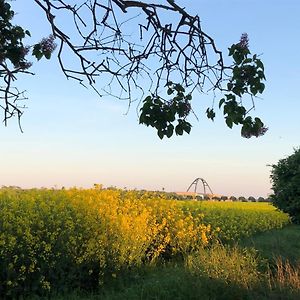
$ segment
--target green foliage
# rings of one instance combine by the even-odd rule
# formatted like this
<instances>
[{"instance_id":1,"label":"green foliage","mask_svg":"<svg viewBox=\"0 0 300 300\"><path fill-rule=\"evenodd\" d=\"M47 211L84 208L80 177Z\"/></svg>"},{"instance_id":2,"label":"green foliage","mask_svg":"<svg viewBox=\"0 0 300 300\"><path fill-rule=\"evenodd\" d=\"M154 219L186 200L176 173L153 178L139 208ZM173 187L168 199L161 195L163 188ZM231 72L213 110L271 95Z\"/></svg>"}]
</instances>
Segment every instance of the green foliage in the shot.
<instances>
[{"instance_id":1,"label":"green foliage","mask_svg":"<svg viewBox=\"0 0 300 300\"><path fill-rule=\"evenodd\" d=\"M299 262L300 254L300 226L295 224L291 224L280 229L274 229L258 234L254 236L249 239L243 239L239 244L245 247L253 247L259 251L263 257L267 259L273 265L275 264L278 257L287 262L288 261L291 263L296 264Z\"/></svg>"},{"instance_id":2,"label":"green foliage","mask_svg":"<svg viewBox=\"0 0 300 300\"><path fill-rule=\"evenodd\" d=\"M32 48L32 55L36 57L39 61L43 56L49 59L56 46L54 43L54 37L50 36L47 38L42 39L42 41L32 46L26 46L23 44L23 40L26 36L31 37L30 31L26 30L20 26L14 25L11 22L15 14L7 0L0 0L0 62L8 60L12 63L15 68L26 69L30 67L31 63L27 61L26 56L29 52L30 48Z\"/></svg>"},{"instance_id":3,"label":"green foliage","mask_svg":"<svg viewBox=\"0 0 300 300\"><path fill-rule=\"evenodd\" d=\"M205 249L201 249L196 253L188 256L186 262L187 266L191 271L194 274L198 276L206 276L213 279L223 281L229 285L240 285L247 289L257 285L261 277L258 270L259 260L256 251L253 249L240 249L236 247L225 246L216 243L208 251Z\"/></svg>"},{"instance_id":4,"label":"green foliage","mask_svg":"<svg viewBox=\"0 0 300 300\"><path fill-rule=\"evenodd\" d=\"M273 194L271 197L273 204L278 208L287 213L291 216L293 222L300 223L300 148L294 150L294 153L286 158L282 159L276 164L272 165L272 169L271 174Z\"/></svg>"},{"instance_id":5,"label":"green foliage","mask_svg":"<svg viewBox=\"0 0 300 300\"><path fill-rule=\"evenodd\" d=\"M20 100L24 100L24 93L12 84L17 80L20 73L34 75L29 70L33 63L27 59L31 55L39 60L43 57L49 59L56 46L54 42L54 36L51 35L47 38L42 39L39 43L30 46L24 44L31 36L30 32L20 26L11 24L15 14L11 7L8 0L0 0L0 100L2 103L0 107L3 111L4 115L4 124L7 125L8 119L17 115L20 126L20 118L23 113L24 105L20 105Z\"/></svg>"},{"instance_id":6,"label":"green foliage","mask_svg":"<svg viewBox=\"0 0 300 300\"><path fill-rule=\"evenodd\" d=\"M198 86L202 92L205 81L212 81L215 74L218 80L212 88L224 92L224 96L219 102L219 108L223 108L226 125L231 128L235 125L241 125L241 135L247 138L263 135L267 130L263 123L258 117L252 118L248 113L254 106L253 98L264 92L265 84L264 65L257 55L250 56L247 34L243 34L239 43L233 44L229 49L229 55L233 61L231 66L224 66L222 57L218 62L219 68L199 65L195 67L198 78L204 76L199 81L193 82L188 80L190 69L185 65L183 73L182 83L175 83L170 81L166 83L166 94L171 98L166 100L158 94L159 83L153 93L144 99L139 120L140 124L155 128L160 139L171 137L175 134L180 135L191 132L192 124L186 119L193 111L191 107L192 91ZM56 46L52 35L43 39L38 43L28 46L23 44L25 37L29 38L31 33L20 26L13 25L11 22L14 16L14 12L7 0L0 0L0 78L4 79L5 88L1 89L6 91L2 97L6 101L5 116L5 125L8 118L17 113L19 117L23 114L19 107L14 104L18 98L19 94L12 100L13 93L11 83L19 72L27 73L32 64L27 58L29 53L38 60L44 57L49 60ZM94 72L86 72L95 63L91 63L87 69L83 63L90 61L77 51L84 50L88 43L85 41L83 48L70 44L70 38L67 44L82 62L83 72L74 71L65 69L59 53L61 67L66 76L77 80L76 75L85 75L88 79L90 84L93 85ZM62 36L61 41L66 42L65 38L67 35L57 29L52 23L55 16L47 19L53 27L55 36ZM242 98L247 95L251 97L252 108L248 109L242 104ZM208 119L214 120L216 114L212 106L206 109L206 115ZM182 49L182 54L189 63L192 57L186 57L186 49ZM164 64L168 75L171 71L168 62ZM69 10L69 6L63 6L58 9L65 9ZM102 72L96 67L95 72ZM226 87L223 86L223 81L227 83ZM109 67L105 71L112 72ZM77 25L78 32L83 37ZM202 57L205 62L209 60ZM138 63L142 64L139 57ZM165 52L164 56L169 59ZM190 88L190 92L185 91ZM68 76L69 71L72 75ZM205 52L200 45L201 50ZM208 69L202 71L202 68Z\"/></svg>"},{"instance_id":7,"label":"green foliage","mask_svg":"<svg viewBox=\"0 0 300 300\"><path fill-rule=\"evenodd\" d=\"M39 60L43 57L44 57L49 60L51 57L52 53L55 49L56 48L56 44L54 42L54 37L55 36L51 35L47 38L43 38L40 43L36 44L33 46L32 55L36 57L37 60Z\"/></svg>"},{"instance_id":8,"label":"green foliage","mask_svg":"<svg viewBox=\"0 0 300 300\"><path fill-rule=\"evenodd\" d=\"M256 202L256 198L252 196L250 196L249 198L248 196L248 201L252 202Z\"/></svg>"},{"instance_id":9,"label":"green foliage","mask_svg":"<svg viewBox=\"0 0 300 300\"><path fill-rule=\"evenodd\" d=\"M248 95L252 98L256 96L259 93L263 93L265 86L263 82L266 79L264 73L264 66L261 60L257 56L256 54L251 57L249 52L247 36L245 34L241 39L240 43L232 45L229 49L229 56L232 56L234 63L232 70L232 76L227 85L227 89L228 93L219 102L219 108L223 107L224 114L226 123L229 128L233 128L233 124L238 125L242 125L241 132L241 136L248 138L255 136L257 137L264 134L267 130L262 121L257 117L253 120L251 116L248 115L248 111L241 101L242 96Z\"/></svg>"},{"instance_id":10,"label":"green foliage","mask_svg":"<svg viewBox=\"0 0 300 300\"><path fill-rule=\"evenodd\" d=\"M215 244L208 248L202 249L185 257L183 262L176 260L166 264L136 269L126 273L122 276L114 278L102 290L95 293L74 292L66 295L56 295L52 299L61 300L69 299L76 300L100 300L117 300L121 299L140 300L175 300L183 299L206 300L211 299L226 300L238 299L257 300L268 300L272 299L299 300L300 296L300 266L297 262L299 258L299 226L289 227L275 231L270 231L247 240L243 246L237 245L232 246ZM280 259L281 256L290 260Z\"/></svg>"},{"instance_id":11,"label":"green foliage","mask_svg":"<svg viewBox=\"0 0 300 300\"><path fill-rule=\"evenodd\" d=\"M226 92L223 97L219 102L219 108L223 108L226 125L230 128L234 125L242 125L241 130L241 135L247 139L253 136L258 137L265 134L267 129L259 117L252 118L249 113L254 106L253 98L260 94L262 94L265 88L265 84L264 65L257 55L250 56L250 52L248 46L248 37L244 33L239 43L232 45L229 49L229 55L233 60L233 64L229 69L233 72L229 79L226 88L220 89ZM140 117L140 123L145 125L154 127L157 131L158 136L162 139L165 136L169 138L173 135L174 129L177 135L181 135L185 132L190 133L192 125L186 121L187 116L192 112L190 100L193 98L190 93L185 96L185 89L183 85L179 83L167 82L167 94L171 97L176 91L176 95L170 100L165 100L157 95L148 96L144 99ZM246 96L250 97L253 105L249 110L243 105L242 98ZM216 115L214 108L209 107L206 111L207 118L213 120Z\"/></svg>"},{"instance_id":12,"label":"green foliage","mask_svg":"<svg viewBox=\"0 0 300 300\"><path fill-rule=\"evenodd\" d=\"M238 199L238 200L243 202L247 202L247 200L244 196L240 196Z\"/></svg>"},{"instance_id":13,"label":"green foliage","mask_svg":"<svg viewBox=\"0 0 300 300\"><path fill-rule=\"evenodd\" d=\"M190 133L192 125L185 119L189 114L191 110L191 106L190 102L192 98L192 94L185 94L185 88L180 84L176 84L172 82L167 82L167 94L170 96L176 94L169 101L165 100L160 97L161 96L155 95L148 96L144 99L139 120L140 124L144 124L155 128L160 139L161 139L165 136L169 138L173 135L175 130L176 135L183 135L183 132Z\"/></svg>"},{"instance_id":14,"label":"green foliage","mask_svg":"<svg viewBox=\"0 0 300 300\"><path fill-rule=\"evenodd\" d=\"M9 3L4 0L0 0L0 64L7 59L12 63L15 68L25 69L29 67L28 63L25 57L28 52L28 48L24 46L22 41L26 35L30 37L30 32L26 30L19 26L15 26L11 24L11 21L14 16L14 11L12 11Z\"/></svg>"}]
</instances>

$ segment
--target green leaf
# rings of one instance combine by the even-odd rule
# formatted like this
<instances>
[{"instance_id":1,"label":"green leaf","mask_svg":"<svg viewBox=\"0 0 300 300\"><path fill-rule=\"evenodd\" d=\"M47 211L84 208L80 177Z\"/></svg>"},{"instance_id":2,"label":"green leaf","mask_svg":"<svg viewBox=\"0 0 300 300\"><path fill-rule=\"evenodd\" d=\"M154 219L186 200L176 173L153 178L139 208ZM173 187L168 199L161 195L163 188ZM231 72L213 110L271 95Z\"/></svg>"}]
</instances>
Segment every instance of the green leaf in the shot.
<instances>
[{"instance_id":1,"label":"green leaf","mask_svg":"<svg viewBox=\"0 0 300 300\"><path fill-rule=\"evenodd\" d=\"M156 97L153 102L158 105L159 105L159 106L163 104L163 103L160 99L160 97Z\"/></svg>"},{"instance_id":2,"label":"green leaf","mask_svg":"<svg viewBox=\"0 0 300 300\"><path fill-rule=\"evenodd\" d=\"M249 116L244 119L244 123L248 123L251 124L252 122L252 118L253 117Z\"/></svg>"},{"instance_id":3,"label":"green leaf","mask_svg":"<svg viewBox=\"0 0 300 300\"><path fill-rule=\"evenodd\" d=\"M236 64L238 65L242 63L243 59L242 55L238 52L236 52L233 54L233 58Z\"/></svg>"},{"instance_id":4,"label":"green leaf","mask_svg":"<svg viewBox=\"0 0 300 300\"><path fill-rule=\"evenodd\" d=\"M185 91L184 87L180 84L176 84L175 87L174 87L177 92L185 92Z\"/></svg>"},{"instance_id":5,"label":"green leaf","mask_svg":"<svg viewBox=\"0 0 300 300\"><path fill-rule=\"evenodd\" d=\"M254 121L255 119L255 123L259 124L261 127L264 125L260 118L256 117L255 117Z\"/></svg>"},{"instance_id":6,"label":"green leaf","mask_svg":"<svg viewBox=\"0 0 300 300\"><path fill-rule=\"evenodd\" d=\"M189 115L190 111L190 107L189 103L182 102L179 106L180 108L180 113L178 110L178 115L181 117L185 117Z\"/></svg>"},{"instance_id":7,"label":"green leaf","mask_svg":"<svg viewBox=\"0 0 300 300\"><path fill-rule=\"evenodd\" d=\"M145 122L145 115L146 114L142 113L139 118L139 124L144 124Z\"/></svg>"},{"instance_id":8,"label":"green leaf","mask_svg":"<svg viewBox=\"0 0 300 300\"><path fill-rule=\"evenodd\" d=\"M184 96L185 95L181 92L178 92L177 97L179 101L183 100Z\"/></svg>"},{"instance_id":9,"label":"green leaf","mask_svg":"<svg viewBox=\"0 0 300 300\"><path fill-rule=\"evenodd\" d=\"M144 102L152 102L152 97L151 96L147 96L144 100Z\"/></svg>"},{"instance_id":10,"label":"green leaf","mask_svg":"<svg viewBox=\"0 0 300 300\"><path fill-rule=\"evenodd\" d=\"M4 3L4 9L8 11L9 9L10 11L11 5L7 3Z\"/></svg>"},{"instance_id":11,"label":"green leaf","mask_svg":"<svg viewBox=\"0 0 300 300\"><path fill-rule=\"evenodd\" d=\"M183 129L181 124L179 124L175 127L175 131L176 135L182 135L183 133Z\"/></svg>"},{"instance_id":12,"label":"green leaf","mask_svg":"<svg viewBox=\"0 0 300 300\"><path fill-rule=\"evenodd\" d=\"M229 117L226 118L226 123L229 128L232 128L233 124L233 122L231 118Z\"/></svg>"},{"instance_id":13,"label":"green leaf","mask_svg":"<svg viewBox=\"0 0 300 300\"><path fill-rule=\"evenodd\" d=\"M175 113L174 112L170 110L168 113L167 118L168 121L171 122L175 121Z\"/></svg>"},{"instance_id":14,"label":"green leaf","mask_svg":"<svg viewBox=\"0 0 300 300\"><path fill-rule=\"evenodd\" d=\"M260 83L259 88L258 89L259 93L263 93L263 92L265 88L265 84L264 83Z\"/></svg>"},{"instance_id":15,"label":"green leaf","mask_svg":"<svg viewBox=\"0 0 300 300\"><path fill-rule=\"evenodd\" d=\"M236 98L236 96L232 94L225 94L225 95L228 101L229 100L235 100Z\"/></svg>"},{"instance_id":16,"label":"green leaf","mask_svg":"<svg viewBox=\"0 0 300 300\"><path fill-rule=\"evenodd\" d=\"M206 113L208 118L212 120L214 120L215 116L215 113L213 109L207 108Z\"/></svg>"},{"instance_id":17,"label":"green leaf","mask_svg":"<svg viewBox=\"0 0 300 300\"><path fill-rule=\"evenodd\" d=\"M188 101L192 100L192 96L193 95L189 94L186 96L186 100L190 100Z\"/></svg>"},{"instance_id":18,"label":"green leaf","mask_svg":"<svg viewBox=\"0 0 300 300\"><path fill-rule=\"evenodd\" d=\"M243 88L239 87L240 86L235 86L232 90L233 93L240 97L242 96L240 95L244 92Z\"/></svg>"},{"instance_id":19,"label":"green leaf","mask_svg":"<svg viewBox=\"0 0 300 300\"><path fill-rule=\"evenodd\" d=\"M243 124L243 125L241 129L241 135L246 138L250 138L251 136L251 125L250 125L247 123Z\"/></svg>"},{"instance_id":20,"label":"green leaf","mask_svg":"<svg viewBox=\"0 0 300 300\"><path fill-rule=\"evenodd\" d=\"M233 83L229 82L227 85L227 89L230 90L232 89L233 85Z\"/></svg>"},{"instance_id":21,"label":"green leaf","mask_svg":"<svg viewBox=\"0 0 300 300\"><path fill-rule=\"evenodd\" d=\"M233 44L229 49L228 47L229 52L229 56L232 56L236 48L236 44Z\"/></svg>"},{"instance_id":22,"label":"green leaf","mask_svg":"<svg viewBox=\"0 0 300 300\"><path fill-rule=\"evenodd\" d=\"M38 59L36 60L40 60L43 56L43 53L39 51L37 52L36 52L34 56Z\"/></svg>"},{"instance_id":23,"label":"green leaf","mask_svg":"<svg viewBox=\"0 0 300 300\"><path fill-rule=\"evenodd\" d=\"M220 109L223 104L224 104L225 100L223 97L219 102L219 107Z\"/></svg>"},{"instance_id":24,"label":"green leaf","mask_svg":"<svg viewBox=\"0 0 300 300\"><path fill-rule=\"evenodd\" d=\"M264 72L264 65L260 59L257 59L256 61L257 67L262 69Z\"/></svg>"},{"instance_id":25,"label":"green leaf","mask_svg":"<svg viewBox=\"0 0 300 300\"><path fill-rule=\"evenodd\" d=\"M256 86L252 86L251 85L250 90L253 95L256 95L257 93L257 87Z\"/></svg>"},{"instance_id":26,"label":"green leaf","mask_svg":"<svg viewBox=\"0 0 300 300\"><path fill-rule=\"evenodd\" d=\"M251 63L252 61L252 59L250 58L246 58L243 62L243 64Z\"/></svg>"},{"instance_id":27,"label":"green leaf","mask_svg":"<svg viewBox=\"0 0 300 300\"><path fill-rule=\"evenodd\" d=\"M182 124L183 128L183 129L186 133L190 134L191 129L192 125L188 122L184 121L183 126Z\"/></svg>"},{"instance_id":28,"label":"green leaf","mask_svg":"<svg viewBox=\"0 0 300 300\"><path fill-rule=\"evenodd\" d=\"M233 69L233 78L241 77L239 76L241 72L241 71L239 67L237 66L236 65Z\"/></svg>"},{"instance_id":29,"label":"green leaf","mask_svg":"<svg viewBox=\"0 0 300 300\"><path fill-rule=\"evenodd\" d=\"M163 139L164 135L163 131L162 130L158 130L157 133L160 139Z\"/></svg>"},{"instance_id":30,"label":"green leaf","mask_svg":"<svg viewBox=\"0 0 300 300\"><path fill-rule=\"evenodd\" d=\"M174 128L174 127L171 123L169 126L168 124L166 135L169 139L173 134Z\"/></svg>"},{"instance_id":31,"label":"green leaf","mask_svg":"<svg viewBox=\"0 0 300 300\"><path fill-rule=\"evenodd\" d=\"M43 53L42 53L40 44L35 44L37 45L34 45L32 53L32 55L36 57L38 59L36 60L40 60L43 56Z\"/></svg>"},{"instance_id":32,"label":"green leaf","mask_svg":"<svg viewBox=\"0 0 300 300\"><path fill-rule=\"evenodd\" d=\"M46 59L50 59L51 57L51 52L44 52L44 55Z\"/></svg>"},{"instance_id":33,"label":"green leaf","mask_svg":"<svg viewBox=\"0 0 300 300\"><path fill-rule=\"evenodd\" d=\"M175 91L171 88L168 88L167 93L169 95L170 95Z\"/></svg>"}]
</instances>

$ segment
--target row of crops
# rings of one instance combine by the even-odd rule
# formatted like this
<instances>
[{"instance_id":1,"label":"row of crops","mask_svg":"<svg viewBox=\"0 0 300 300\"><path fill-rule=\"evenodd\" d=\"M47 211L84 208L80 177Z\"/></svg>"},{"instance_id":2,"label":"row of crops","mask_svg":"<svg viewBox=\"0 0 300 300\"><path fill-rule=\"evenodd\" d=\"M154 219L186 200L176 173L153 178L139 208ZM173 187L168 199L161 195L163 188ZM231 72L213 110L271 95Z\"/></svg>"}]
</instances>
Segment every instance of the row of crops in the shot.
<instances>
[{"instance_id":1,"label":"row of crops","mask_svg":"<svg viewBox=\"0 0 300 300\"><path fill-rule=\"evenodd\" d=\"M238 241L240 239L248 237L254 234L276 228L280 228L288 223L289 219L287 215L278 210L272 205L266 202L262 203L228 202L202 201L193 202L191 201L185 201L182 205L183 210L187 211L194 215L201 213L204 215L203 220L204 224L210 224L214 228L221 228L218 234L218 238L225 243Z\"/></svg>"},{"instance_id":2,"label":"row of crops","mask_svg":"<svg viewBox=\"0 0 300 300\"><path fill-rule=\"evenodd\" d=\"M187 255L213 243L218 239L226 242L236 240L255 233L284 226L289 222L288 216L278 211L268 203L246 203L175 201L158 194L128 191L92 189L88 190L27 190L1 189L0 194L0 298L36 293L41 296L55 290L63 290L75 288L95 288L120 272L147 264L155 264L158 260Z\"/></svg>"}]
</instances>

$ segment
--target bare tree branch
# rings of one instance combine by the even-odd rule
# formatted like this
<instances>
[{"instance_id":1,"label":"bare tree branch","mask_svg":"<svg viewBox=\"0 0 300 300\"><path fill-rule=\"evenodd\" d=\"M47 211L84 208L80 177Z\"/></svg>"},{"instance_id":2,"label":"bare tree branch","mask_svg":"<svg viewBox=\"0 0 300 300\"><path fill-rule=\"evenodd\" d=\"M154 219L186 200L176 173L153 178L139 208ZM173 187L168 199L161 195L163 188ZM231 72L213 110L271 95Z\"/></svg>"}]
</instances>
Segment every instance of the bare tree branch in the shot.
<instances>
[{"instance_id":1,"label":"bare tree branch","mask_svg":"<svg viewBox=\"0 0 300 300\"><path fill-rule=\"evenodd\" d=\"M190 133L192 125L186 120L190 113L194 113L191 105L192 93L196 88L201 92L213 91L215 101L216 91L224 92L224 96L219 102L219 108L223 108L223 113L227 126L242 125L241 135L247 137L263 135L267 129L259 118L253 118L247 114L254 108L254 97L263 92L265 87L264 65L257 55L250 56L247 33L243 33L238 43L231 46L228 55L232 57L233 63L229 66L224 65L222 52L217 48L213 38L202 30L199 16L191 14L183 7L173 0L76 0L34 0L44 13L53 34L32 47L25 47L22 41L24 37L31 34L19 26L13 26L10 22L14 14L6 0L0 0L0 14L5 26L0 27L0 79L4 81L0 91L0 100L3 98L4 122L16 115L20 121L23 107L18 104L25 96L12 86L17 73L29 73L28 69L31 65L26 59L29 49L33 48L32 53L39 61L43 56L49 59L56 46L54 39L58 40L59 48L57 53L59 65L66 78L75 80L85 87L90 86L100 95L106 94L128 101L128 110L134 101L139 100L147 93L140 111L139 123L156 128L159 137L171 137L174 131L178 136L185 132ZM214 106L206 109L206 116L213 121L215 117ZM242 99L245 95L251 99L251 108L243 104ZM224 88L224 80L227 84Z\"/></svg>"},{"instance_id":2,"label":"bare tree branch","mask_svg":"<svg viewBox=\"0 0 300 300\"><path fill-rule=\"evenodd\" d=\"M116 90L115 84L123 91L113 94L117 97L122 94L129 102L133 100L133 89L142 95L149 91L154 94L160 93L160 89L169 81L179 82L193 91L196 87L202 91L205 88L218 89L223 78L225 69L223 61L222 52L218 50L212 37L203 31L200 25L199 16L189 14L185 9L171 0L157 2L118 0L86 0L76 1L48 0L34 0L44 12L51 27L53 35L61 41L58 56L60 66L66 77L78 80L82 84L86 83L99 90L96 81L97 77L101 77L101 84L106 81L106 87L101 86L102 92ZM73 28L66 28L63 20L72 20ZM71 62L64 58L72 52L75 59ZM114 88L107 87L114 84Z\"/></svg>"}]
</instances>

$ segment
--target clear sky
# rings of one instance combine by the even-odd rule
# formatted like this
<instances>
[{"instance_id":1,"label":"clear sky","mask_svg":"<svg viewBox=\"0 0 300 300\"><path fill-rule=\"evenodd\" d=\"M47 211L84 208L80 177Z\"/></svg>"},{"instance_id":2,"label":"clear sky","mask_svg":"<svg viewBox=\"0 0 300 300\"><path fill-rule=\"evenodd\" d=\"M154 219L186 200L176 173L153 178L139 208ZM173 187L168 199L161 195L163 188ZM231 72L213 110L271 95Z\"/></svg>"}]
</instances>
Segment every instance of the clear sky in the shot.
<instances>
[{"instance_id":1,"label":"clear sky","mask_svg":"<svg viewBox=\"0 0 300 300\"><path fill-rule=\"evenodd\" d=\"M226 127L220 110L214 122L207 120L203 112L212 103L205 97L194 97L198 111L199 122L192 119L193 127L190 135L160 140L154 130L138 124L138 117L134 107L126 114L127 104L108 97L98 98L92 90L87 90L74 82L66 80L60 71L55 58L50 62L44 61L34 65L35 77L21 78L17 84L28 91L27 109L22 118L23 134L18 129L16 120L10 122L8 127L0 126L1 143L0 156L0 185L15 185L23 187L52 187L71 186L90 187L95 183L101 183L107 186L160 190L164 188L168 191L184 191L196 177L202 177L208 182L214 193L239 196L267 196L270 192L270 165L292 153L294 148L300 146L300 104L299 100L300 70L299 50L300 46L300 2L296 0L250 1L197 0L199 1L181 1L189 11L199 14L202 21L202 28L214 37L219 48L225 51L233 43L237 42L242 32L247 32L250 39L250 48L252 52L262 54L267 76L266 90L262 98L256 100L256 115L260 116L269 128L266 135L259 138L245 139L240 136L240 128L231 130ZM12 4L18 15L15 22L28 28L37 40L51 33L42 13L32 1L17 0Z\"/></svg>"}]
</instances>

